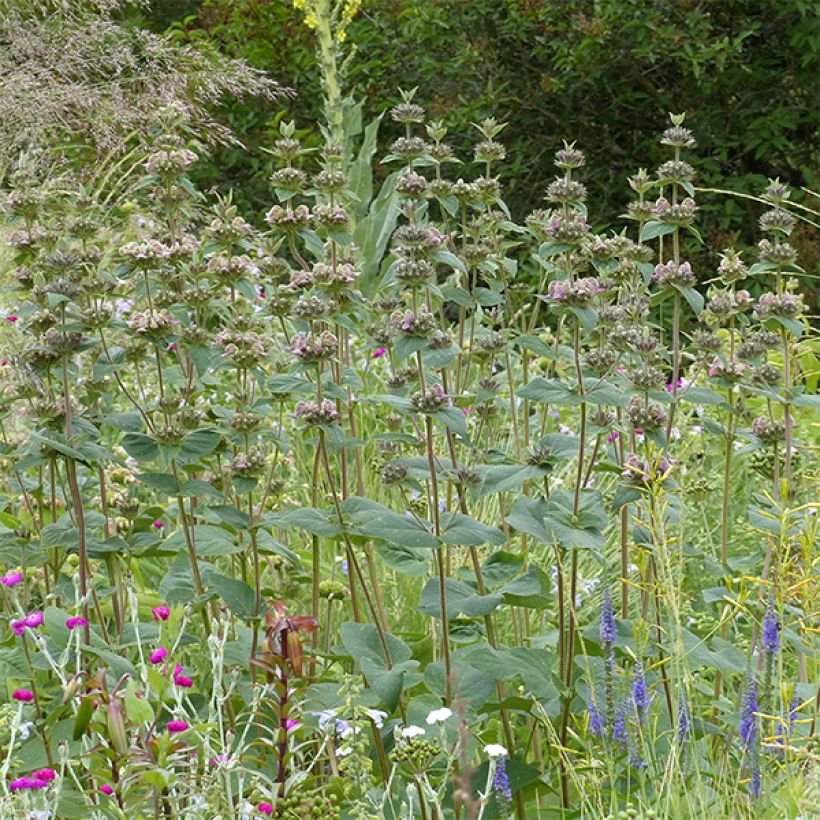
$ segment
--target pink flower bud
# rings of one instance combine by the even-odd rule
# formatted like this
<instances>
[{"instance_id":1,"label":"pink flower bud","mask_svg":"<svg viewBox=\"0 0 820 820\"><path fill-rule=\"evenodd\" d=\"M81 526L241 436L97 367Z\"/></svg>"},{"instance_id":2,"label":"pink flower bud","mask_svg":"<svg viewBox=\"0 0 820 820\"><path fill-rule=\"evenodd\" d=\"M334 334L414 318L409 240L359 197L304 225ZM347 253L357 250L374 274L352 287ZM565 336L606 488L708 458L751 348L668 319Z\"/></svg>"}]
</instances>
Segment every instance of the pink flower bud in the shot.
<instances>
[{"instance_id":1,"label":"pink flower bud","mask_svg":"<svg viewBox=\"0 0 820 820\"><path fill-rule=\"evenodd\" d=\"M107 784L103 784L100 788L99 791L107 795L113 795L114 791L111 785Z\"/></svg>"},{"instance_id":2,"label":"pink flower bud","mask_svg":"<svg viewBox=\"0 0 820 820\"><path fill-rule=\"evenodd\" d=\"M186 731L189 727L186 721L180 720L173 720L168 722L166 726L167 730L171 733L180 733Z\"/></svg>"},{"instance_id":3,"label":"pink flower bud","mask_svg":"<svg viewBox=\"0 0 820 820\"><path fill-rule=\"evenodd\" d=\"M32 772L31 776L32 778L48 782L55 780L57 775L53 769L47 768L46 768Z\"/></svg>"},{"instance_id":4,"label":"pink flower bud","mask_svg":"<svg viewBox=\"0 0 820 820\"><path fill-rule=\"evenodd\" d=\"M385 355L386 355L387 351L386 348L377 348L373 353L373 358L376 359L380 358Z\"/></svg>"},{"instance_id":5,"label":"pink flower bud","mask_svg":"<svg viewBox=\"0 0 820 820\"><path fill-rule=\"evenodd\" d=\"M88 625L88 621L84 617L80 616L71 616L66 621L66 627L70 630L80 627L84 627Z\"/></svg>"},{"instance_id":6,"label":"pink flower bud","mask_svg":"<svg viewBox=\"0 0 820 820\"><path fill-rule=\"evenodd\" d=\"M158 622L161 621L167 621L170 615L170 610L168 606L164 605L161 605L156 607L152 608L152 615L154 620Z\"/></svg>"},{"instance_id":7,"label":"pink flower bud","mask_svg":"<svg viewBox=\"0 0 820 820\"><path fill-rule=\"evenodd\" d=\"M190 677L180 674L174 675L174 682L176 686L183 688L191 688L193 685L193 681Z\"/></svg>"},{"instance_id":8,"label":"pink flower bud","mask_svg":"<svg viewBox=\"0 0 820 820\"><path fill-rule=\"evenodd\" d=\"M162 529L164 528L164 524L159 520L155 520L152 525L154 528L158 529Z\"/></svg>"},{"instance_id":9,"label":"pink flower bud","mask_svg":"<svg viewBox=\"0 0 820 820\"><path fill-rule=\"evenodd\" d=\"M257 808L260 813L267 815L273 815L274 809L273 805L264 801L263 803L258 804Z\"/></svg>"}]
</instances>

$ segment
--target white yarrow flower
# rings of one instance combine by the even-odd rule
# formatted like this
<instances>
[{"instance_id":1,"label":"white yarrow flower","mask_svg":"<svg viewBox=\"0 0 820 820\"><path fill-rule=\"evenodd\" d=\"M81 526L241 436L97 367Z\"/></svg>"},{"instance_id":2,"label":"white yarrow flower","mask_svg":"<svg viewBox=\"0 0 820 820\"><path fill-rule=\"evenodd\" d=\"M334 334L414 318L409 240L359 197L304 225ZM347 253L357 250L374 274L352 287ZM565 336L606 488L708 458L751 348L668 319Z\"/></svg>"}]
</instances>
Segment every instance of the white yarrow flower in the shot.
<instances>
[{"instance_id":1,"label":"white yarrow flower","mask_svg":"<svg viewBox=\"0 0 820 820\"><path fill-rule=\"evenodd\" d=\"M422 727L415 725L409 725L411 726L401 727L399 731L402 737L407 738L411 738L426 734L425 731Z\"/></svg>"},{"instance_id":2,"label":"white yarrow flower","mask_svg":"<svg viewBox=\"0 0 820 820\"><path fill-rule=\"evenodd\" d=\"M452 716L452 710L446 707L443 707L439 709L431 711L426 718L426 722L430 725L437 723L442 723Z\"/></svg>"},{"instance_id":3,"label":"white yarrow flower","mask_svg":"<svg viewBox=\"0 0 820 820\"><path fill-rule=\"evenodd\" d=\"M507 749L503 746L499 744L489 744L484 746L484 751L489 757L494 758L504 757L508 754Z\"/></svg>"}]
</instances>

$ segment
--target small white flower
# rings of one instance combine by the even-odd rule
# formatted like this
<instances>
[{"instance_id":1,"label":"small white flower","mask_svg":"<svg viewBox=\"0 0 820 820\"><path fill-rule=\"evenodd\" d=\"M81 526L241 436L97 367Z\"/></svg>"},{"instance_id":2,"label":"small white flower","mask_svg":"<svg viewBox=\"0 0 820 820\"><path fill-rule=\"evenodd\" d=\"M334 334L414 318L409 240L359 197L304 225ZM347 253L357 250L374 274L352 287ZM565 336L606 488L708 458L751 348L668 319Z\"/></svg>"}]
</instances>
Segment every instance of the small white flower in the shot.
<instances>
[{"instance_id":1,"label":"small white flower","mask_svg":"<svg viewBox=\"0 0 820 820\"><path fill-rule=\"evenodd\" d=\"M681 437L681 433L679 429L680 428L675 427L674 426L670 432L671 438L674 440L679 440Z\"/></svg>"},{"instance_id":2,"label":"small white flower","mask_svg":"<svg viewBox=\"0 0 820 820\"><path fill-rule=\"evenodd\" d=\"M507 749L503 746L499 744L487 744L484 748L485 754L492 758L497 758L505 756L508 754Z\"/></svg>"},{"instance_id":3,"label":"small white flower","mask_svg":"<svg viewBox=\"0 0 820 820\"><path fill-rule=\"evenodd\" d=\"M431 711L426 718L426 722L430 725L437 723L442 723L452 716L452 712L448 707L443 707L439 709Z\"/></svg>"},{"instance_id":4,"label":"small white flower","mask_svg":"<svg viewBox=\"0 0 820 820\"><path fill-rule=\"evenodd\" d=\"M337 756L341 757L345 757L349 755L353 752L353 746L345 745L340 747L337 751Z\"/></svg>"},{"instance_id":5,"label":"small white flower","mask_svg":"<svg viewBox=\"0 0 820 820\"><path fill-rule=\"evenodd\" d=\"M34 722L24 722L19 725L18 729L19 735L21 740L25 740L29 739L31 733L30 728L34 726Z\"/></svg>"},{"instance_id":6,"label":"small white flower","mask_svg":"<svg viewBox=\"0 0 820 820\"><path fill-rule=\"evenodd\" d=\"M411 726L401 727L399 731L402 737L407 738L411 738L426 734L425 731L422 727L414 725L409 725Z\"/></svg>"},{"instance_id":7,"label":"small white flower","mask_svg":"<svg viewBox=\"0 0 820 820\"><path fill-rule=\"evenodd\" d=\"M375 724L377 728L383 728L384 719L388 717L387 713L384 711L366 708L365 711Z\"/></svg>"},{"instance_id":8,"label":"small white flower","mask_svg":"<svg viewBox=\"0 0 820 820\"><path fill-rule=\"evenodd\" d=\"M573 428L567 425L561 424L559 427L560 434L561 433L568 436L574 436Z\"/></svg>"}]
</instances>

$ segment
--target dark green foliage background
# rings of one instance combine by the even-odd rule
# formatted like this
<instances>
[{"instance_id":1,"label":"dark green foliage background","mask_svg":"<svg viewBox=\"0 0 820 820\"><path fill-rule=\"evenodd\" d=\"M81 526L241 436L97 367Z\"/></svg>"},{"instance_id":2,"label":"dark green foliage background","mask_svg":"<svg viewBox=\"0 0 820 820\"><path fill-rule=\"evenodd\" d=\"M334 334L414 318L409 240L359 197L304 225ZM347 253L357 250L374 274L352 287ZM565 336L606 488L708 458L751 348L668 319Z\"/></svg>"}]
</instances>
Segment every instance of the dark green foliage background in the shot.
<instances>
[{"instance_id":1,"label":"dark green foliage background","mask_svg":"<svg viewBox=\"0 0 820 820\"><path fill-rule=\"evenodd\" d=\"M820 65L820 6L808 0L599 0L366 0L350 28L349 41L356 49L347 73L347 87L366 102L366 114L373 117L397 100L397 87L418 87L417 100L452 129L448 139L460 150L476 141L470 124L490 115L510 123L503 137L509 153L503 172L508 185L507 199L518 216L538 205L551 172L551 156L564 138L576 140L587 154L591 211L616 217L622 204L623 179L658 153L655 138L669 111L684 111L699 141L698 183L707 186L717 178L735 177L738 191L758 191L766 177L779 175L795 186L817 187L818 155L817 78ZM321 120L321 99L313 38L288 0L153 0L150 23L159 30L172 26L180 40L209 39L229 54L245 58L297 92L286 111L246 103L231 105L225 114L251 151L251 159L238 149L213 157L202 182L239 189L254 211L268 205L268 160L260 148L267 144L272 121L284 115L302 124ZM738 217L743 201L727 199L710 221L716 233ZM395 136L395 126L386 123L381 136L385 142Z\"/></svg>"}]
</instances>

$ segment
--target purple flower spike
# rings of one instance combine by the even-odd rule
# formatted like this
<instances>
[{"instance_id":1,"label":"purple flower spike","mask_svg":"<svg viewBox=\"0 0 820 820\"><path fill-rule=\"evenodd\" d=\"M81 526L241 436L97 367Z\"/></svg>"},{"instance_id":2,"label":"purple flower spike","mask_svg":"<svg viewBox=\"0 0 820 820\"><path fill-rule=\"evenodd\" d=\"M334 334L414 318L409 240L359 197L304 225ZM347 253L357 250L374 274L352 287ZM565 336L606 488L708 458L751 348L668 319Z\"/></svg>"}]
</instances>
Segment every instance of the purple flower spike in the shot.
<instances>
[{"instance_id":1,"label":"purple flower spike","mask_svg":"<svg viewBox=\"0 0 820 820\"><path fill-rule=\"evenodd\" d=\"M632 687L632 694L634 703L639 715L642 716L648 708L650 701L649 695L647 689L643 665L639 663L635 665Z\"/></svg>"},{"instance_id":2,"label":"purple flower spike","mask_svg":"<svg viewBox=\"0 0 820 820\"><path fill-rule=\"evenodd\" d=\"M770 602L766 612L763 623L763 635L762 640L764 651L769 655L773 655L778 652L780 640L779 636L780 626L773 606Z\"/></svg>"},{"instance_id":3,"label":"purple flower spike","mask_svg":"<svg viewBox=\"0 0 820 820\"><path fill-rule=\"evenodd\" d=\"M611 593L607 587L604 591L601 613L600 630L600 640L605 646L610 647L615 643L617 635L617 628L613 608Z\"/></svg>"},{"instance_id":4,"label":"purple flower spike","mask_svg":"<svg viewBox=\"0 0 820 820\"><path fill-rule=\"evenodd\" d=\"M510 809L512 801L512 794L508 776L506 770L506 758L503 755L496 760L496 767L493 779L493 787L499 811L499 815L503 818L509 817Z\"/></svg>"}]
</instances>

